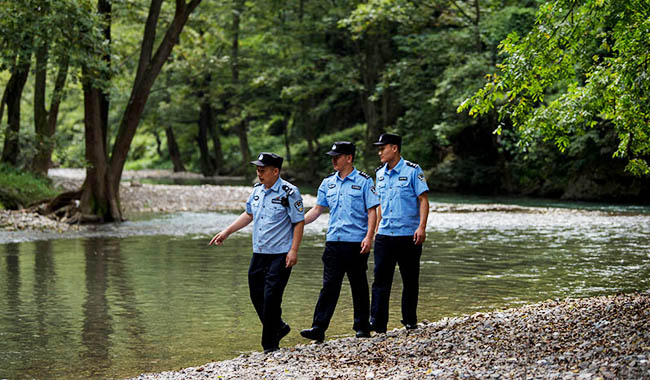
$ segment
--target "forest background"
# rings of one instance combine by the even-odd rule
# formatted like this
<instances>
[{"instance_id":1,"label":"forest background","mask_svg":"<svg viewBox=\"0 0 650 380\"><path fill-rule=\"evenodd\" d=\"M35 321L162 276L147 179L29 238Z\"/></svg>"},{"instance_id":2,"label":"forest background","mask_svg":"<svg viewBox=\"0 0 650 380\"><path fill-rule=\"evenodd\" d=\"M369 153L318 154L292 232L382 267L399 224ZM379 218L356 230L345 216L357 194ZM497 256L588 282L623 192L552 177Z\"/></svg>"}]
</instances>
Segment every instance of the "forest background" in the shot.
<instances>
[{"instance_id":1,"label":"forest background","mask_svg":"<svg viewBox=\"0 0 650 380\"><path fill-rule=\"evenodd\" d=\"M383 131L404 136L403 157L423 166L431 190L441 192L522 195L570 199L647 203L650 197L647 160L650 155L649 99L650 5L644 0L621 2L610 0L418 0L227 0L0 0L0 87L3 91L0 112L1 170L5 177L26 171L45 176L49 167L88 167L87 181L76 197L81 200L82 213L110 220L121 218L116 186L124 169L162 168L200 172L204 175L253 175L253 167L247 164L259 151L271 151L285 156L284 175L301 183L317 184L332 168L324 154L335 141L348 140L357 144L357 167L372 174L379 162L372 144Z\"/></svg>"}]
</instances>

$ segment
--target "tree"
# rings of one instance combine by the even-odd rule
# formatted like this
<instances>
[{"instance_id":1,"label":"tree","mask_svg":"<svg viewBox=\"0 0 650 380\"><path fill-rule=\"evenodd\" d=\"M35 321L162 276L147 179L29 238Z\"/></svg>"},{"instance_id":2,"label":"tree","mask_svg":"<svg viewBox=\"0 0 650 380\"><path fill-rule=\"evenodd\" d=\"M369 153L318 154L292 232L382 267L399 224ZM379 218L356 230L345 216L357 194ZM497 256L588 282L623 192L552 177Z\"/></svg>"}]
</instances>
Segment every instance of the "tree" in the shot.
<instances>
[{"instance_id":1,"label":"tree","mask_svg":"<svg viewBox=\"0 0 650 380\"><path fill-rule=\"evenodd\" d=\"M0 25L2 25L2 33L0 33L0 48L2 55L2 60L0 64L3 69L9 68L11 74L0 101L0 122L3 116L6 105L7 111L7 123L2 154L0 161L16 167L20 153L19 137L20 131L22 94L28 78L33 50L34 31L33 24L37 18L35 10L36 6L33 1L21 3L12 1L0 6Z\"/></svg>"},{"instance_id":2,"label":"tree","mask_svg":"<svg viewBox=\"0 0 650 380\"><path fill-rule=\"evenodd\" d=\"M628 160L626 170L638 176L649 175L650 134L650 4L644 0L617 1L613 0L560 0L542 4L539 8L535 27L523 37L516 33L510 34L499 46L505 58L499 66L500 72L487 75L488 82L458 107L459 112L468 110L471 116L485 115L495 109L502 122L511 121L519 133L519 144L524 150L537 135L551 141L562 151L566 150L572 140L580 137L597 125L613 129L618 137L619 144L614 156ZM494 132L502 132L501 126Z\"/></svg>"},{"instance_id":3,"label":"tree","mask_svg":"<svg viewBox=\"0 0 650 380\"><path fill-rule=\"evenodd\" d=\"M84 84L85 131L86 141L86 157L90 165L87 169L86 178L82 190L78 219L85 220L121 221L122 215L119 200L119 184L126 159L152 87L164 64L170 55L190 15L202 0L175 0L175 13L156 49L155 46L163 0L152 0L150 5L142 39L138 63L129 100L123 113L110 155L106 138L106 125L102 120L101 101L102 71L86 68ZM101 12L104 0L99 0L99 7Z\"/></svg>"},{"instance_id":4,"label":"tree","mask_svg":"<svg viewBox=\"0 0 650 380\"><path fill-rule=\"evenodd\" d=\"M31 165L31 169L34 173L46 176L51 163L51 158L54 147L54 138L60 105L63 99L63 94L71 62L70 56L76 53L74 45L69 42L77 40L78 25L88 17L78 12L80 8L76 2L60 1L50 3L49 1L43 0L39 10L41 15L38 19L38 26L35 37L35 68L34 91L34 118L36 153ZM54 56L57 73L52 91L49 110L46 105L46 100L48 68L51 56Z\"/></svg>"}]
</instances>

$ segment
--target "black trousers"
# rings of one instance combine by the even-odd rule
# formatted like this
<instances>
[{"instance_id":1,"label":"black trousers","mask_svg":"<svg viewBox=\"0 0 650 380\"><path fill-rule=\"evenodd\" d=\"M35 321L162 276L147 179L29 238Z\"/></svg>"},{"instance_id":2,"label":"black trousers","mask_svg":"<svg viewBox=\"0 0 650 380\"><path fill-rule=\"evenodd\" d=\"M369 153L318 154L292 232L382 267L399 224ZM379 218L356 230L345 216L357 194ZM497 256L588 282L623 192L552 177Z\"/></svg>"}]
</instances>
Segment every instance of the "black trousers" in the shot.
<instances>
[{"instance_id":1,"label":"black trousers","mask_svg":"<svg viewBox=\"0 0 650 380\"><path fill-rule=\"evenodd\" d=\"M279 346L278 332L285 324L281 317L282 312L281 307L283 293L289 278L291 272L291 268L286 268L286 254L260 254L254 253L250 263L248 274L249 290L251 300L261 322L263 326L261 344L264 349L273 349Z\"/></svg>"},{"instance_id":2,"label":"black trousers","mask_svg":"<svg viewBox=\"0 0 650 380\"><path fill-rule=\"evenodd\" d=\"M328 327L335 310L341 290L344 275L347 274L351 289L353 301L354 318L353 329L357 331L362 330L367 331L369 327L369 291L366 272L367 268L368 254L360 254L361 248L361 242L327 242L322 258L323 264L323 285L315 308L312 327L324 332Z\"/></svg>"},{"instance_id":3,"label":"black trousers","mask_svg":"<svg viewBox=\"0 0 650 380\"><path fill-rule=\"evenodd\" d=\"M399 265L403 286L401 302L402 321L404 325L417 323L417 308L419 288L419 281L420 259L422 251L422 245L414 245L412 236L390 236L378 234L375 240L374 257L375 261L374 280L372 287L371 322L377 330L385 330L389 319L389 302L395 266Z\"/></svg>"}]
</instances>

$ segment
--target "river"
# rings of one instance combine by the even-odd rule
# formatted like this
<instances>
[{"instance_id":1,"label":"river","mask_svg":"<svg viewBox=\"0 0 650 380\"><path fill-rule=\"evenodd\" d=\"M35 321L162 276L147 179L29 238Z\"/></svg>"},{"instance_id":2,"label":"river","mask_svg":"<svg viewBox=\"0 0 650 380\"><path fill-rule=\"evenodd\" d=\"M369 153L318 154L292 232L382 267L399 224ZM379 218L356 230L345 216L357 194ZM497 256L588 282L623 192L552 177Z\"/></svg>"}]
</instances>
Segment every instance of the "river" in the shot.
<instances>
[{"instance_id":1,"label":"river","mask_svg":"<svg viewBox=\"0 0 650 380\"><path fill-rule=\"evenodd\" d=\"M66 234L66 239L48 232L0 232L0 379L45 378L123 378L145 372L172 370L229 358L260 348L260 324L249 300L246 276L251 249L250 228L231 236L222 247L207 247L208 238L237 217L228 213L177 213L164 215L145 215L118 225L105 225L91 231ZM650 290L650 211L646 208L600 206L596 211L565 206L534 209L480 208L454 208L430 214L421 267L420 319L432 321L445 317L510 307L556 298L579 297ZM309 342L299 337L298 330L309 327L321 283L323 237L327 222L326 214L307 228L298 263L294 269L284 297L283 316L294 330L281 343L282 348ZM353 335L351 296L346 280L327 339ZM393 290L389 328L400 328L399 301L401 283L397 272Z\"/></svg>"}]
</instances>

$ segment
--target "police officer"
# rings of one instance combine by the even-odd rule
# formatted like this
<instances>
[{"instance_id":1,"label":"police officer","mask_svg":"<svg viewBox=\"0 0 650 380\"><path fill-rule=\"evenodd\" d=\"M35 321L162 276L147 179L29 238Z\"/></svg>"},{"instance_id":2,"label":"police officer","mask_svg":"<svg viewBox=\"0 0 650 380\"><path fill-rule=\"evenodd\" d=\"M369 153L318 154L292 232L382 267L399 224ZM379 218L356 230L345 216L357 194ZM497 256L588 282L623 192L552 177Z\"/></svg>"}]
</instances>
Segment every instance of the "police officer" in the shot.
<instances>
[{"instance_id":1,"label":"police officer","mask_svg":"<svg viewBox=\"0 0 650 380\"><path fill-rule=\"evenodd\" d=\"M349 142L336 142L327 154L331 157L333 168L337 171L324 179L319 187L316 205L305 215L305 223L309 224L319 217L326 207L330 210L329 224L323 256L323 285L315 309L311 328L301 331L302 337L322 342L338 301L344 275L347 273L353 297L354 319L353 327L358 338L369 337L369 293L366 273L367 269L368 254L371 248L376 225L376 208L379 202L370 176L354 168L355 145Z\"/></svg>"},{"instance_id":2,"label":"police officer","mask_svg":"<svg viewBox=\"0 0 650 380\"><path fill-rule=\"evenodd\" d=\"M422 251L422 244L427 236L425 231L428 215L429 205L427 195L428 189L422 169L416 164L405 160L401 157L401 148L402 138L394 134L382 134L374 144L377 148L382 165L376 170L376 189L381 202L378 214L378 229L375 241L374 260L375 258L374 279L372 287L371 320L371 330L380 333L386 332L389 312L389 301L395 266L399 265L403 286L401 303L402 323L407 329L417 329L417 316L416 312L418 299L420 259Z\"/></svg>"},{"instance_id":3,"label":"police officer","mask_svg":"<svg viewBox=\"0 0 650 380\"><path fill-rule=\"evenodd\" d=\"M255 186L246 203L246 210L227 228L213 237L209 244L221 245L228 236L253 222L253 254L248 273L249 291L251 300L263 326L261 343L265 353L269 353L278 349L280 340L289 333L290 327L281 319L281 304L283 293L291 272L291 268L297 263L297 253L302 238L304 226L304 213L301 195L295 186L279 177L283 158L273 153L262 152L256 161L250 162L256 166L259 182Z\"/></svg>"}]
</instances>

